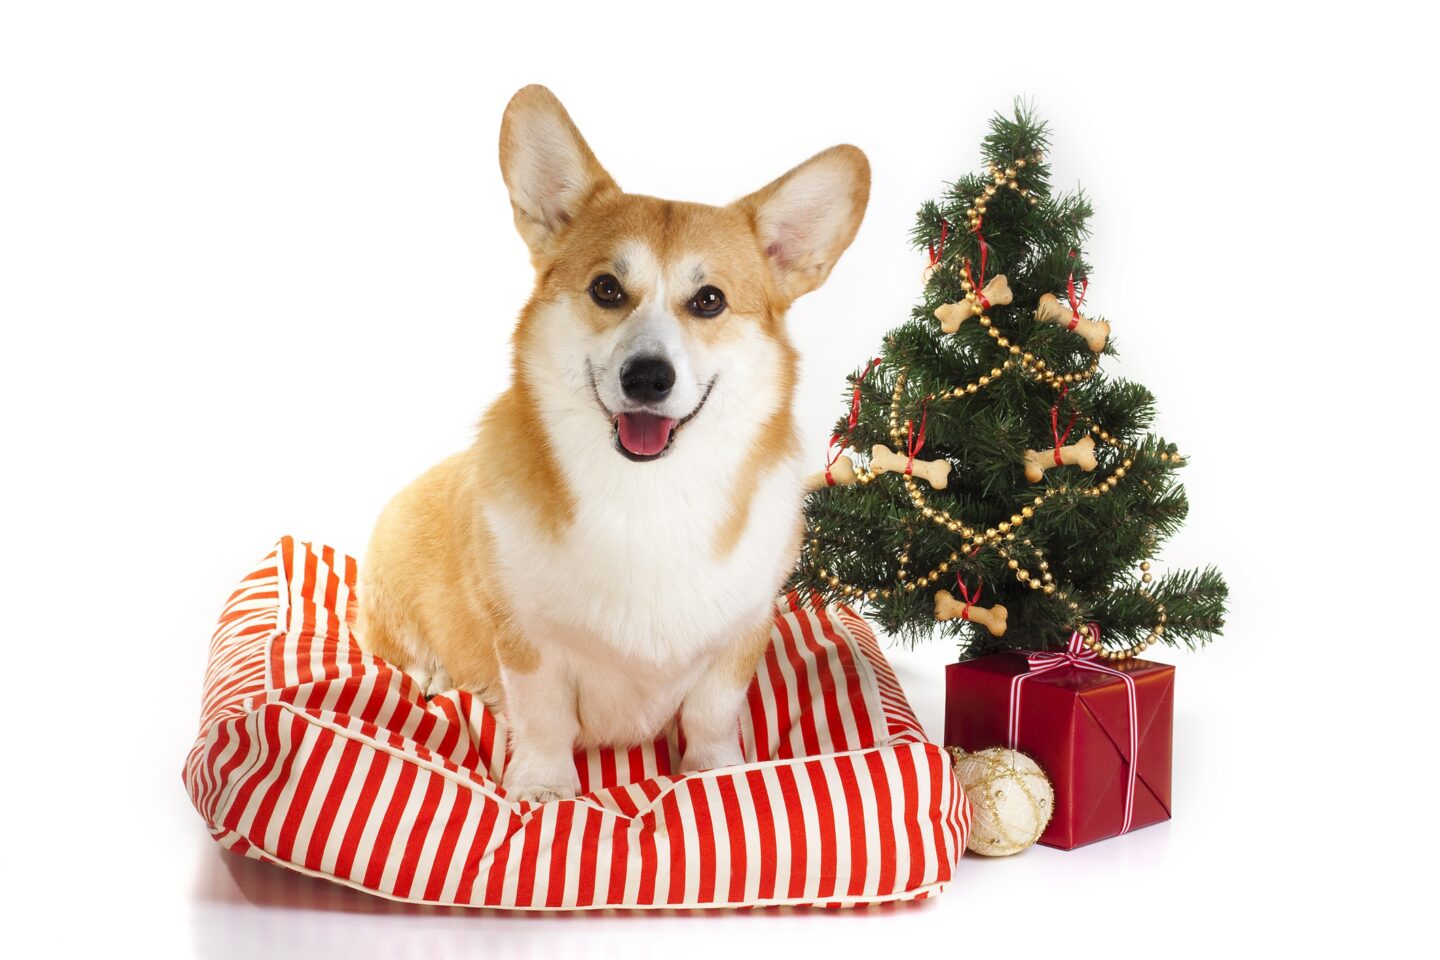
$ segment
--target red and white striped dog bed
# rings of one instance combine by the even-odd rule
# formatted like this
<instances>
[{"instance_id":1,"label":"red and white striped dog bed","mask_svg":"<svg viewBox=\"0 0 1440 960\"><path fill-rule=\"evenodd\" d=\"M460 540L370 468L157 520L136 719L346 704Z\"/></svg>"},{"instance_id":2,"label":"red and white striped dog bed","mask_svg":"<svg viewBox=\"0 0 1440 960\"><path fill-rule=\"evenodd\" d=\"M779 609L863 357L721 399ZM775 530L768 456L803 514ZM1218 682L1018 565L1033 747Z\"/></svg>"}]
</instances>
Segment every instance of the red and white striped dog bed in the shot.
<instances>
[{"instance_id":1,"label":"red and white striped dog bed","mask_svg":"<svg viewBox=\"0 0 1440 960\"><path fill-rule=\"evenodd\" d=\"M671 776L682 750L677 733L628 750L599 749L576 753L583 795L542 805L509 800L501 783L506 753L506 722L464 691L424 699L407 674L359 650L347 630L357 563L342 553L285 538L230 598L212 642L199 734L183 771L186 787L219 844L236 852L395 899L432 904L531 909L849 905L930 896L950 879L967 837L970 810L943 751L925 738L870 630L853 611L790 599L776 603L773 645L762 662L740 723L746 763L682 777Z\"/></svg>"}]
</instances>

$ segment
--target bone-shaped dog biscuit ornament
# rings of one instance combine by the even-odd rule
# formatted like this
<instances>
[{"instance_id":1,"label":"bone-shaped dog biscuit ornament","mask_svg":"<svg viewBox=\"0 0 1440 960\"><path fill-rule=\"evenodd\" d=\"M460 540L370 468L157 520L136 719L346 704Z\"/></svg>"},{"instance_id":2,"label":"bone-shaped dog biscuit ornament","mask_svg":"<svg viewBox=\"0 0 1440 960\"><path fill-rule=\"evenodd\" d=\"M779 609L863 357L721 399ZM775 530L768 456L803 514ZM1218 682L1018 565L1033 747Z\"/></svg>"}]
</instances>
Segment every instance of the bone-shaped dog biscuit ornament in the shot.
<instances>
[{"instance_id":1,"label":"bone-shaped dog biscuit ornament","mask_svg":"<svg viewBox=\"0 0 1440 960\"><path fill-rule=\"evenodd\" d=\"M941 459L930 461L916 459L912 462L905 454L893 452L886 446L877 444L872 448L870 470L877 475L890 472L904 473L909 465L911 474L927 480L934 489L945 489L952 464L947 460Z\"/></svg>"},{"instance_id":2,"label":"bone-shaped dog biscuit ornament","mask_svg":"<svg viewBox=\"0 0 1440 960\"><path fill-rule=\"evenodd\" d=\"M1065 446L1059 447L1059 463L1057 463L1055 448L1039 451L1028 449L1024 451L1025 476L1028 482L1037 483L1042 480L1045 471L1056 465L1076 465L1086 472L1094 471L1098 463L1094 454L1095 442L1088 434L1078 442Z\"/></svg>"},{"instance_id":3,"label":"bone-shaped dog biscuit ornament","mask_svg":"<svg viewBox=\"0 0 1440 960\"><path fill-rule=\"evenodd\" d=\"M1074 323L1074 331L1086 341L1092 352L1098 353L1103 351L1110 332L1110 326L1107 322L1089 320L1082 315L1077 318L1073 311L1066 308L1053 294L1047 293L1041 296L1035 315L1038 321L1056 323L1067 327Z\"/></svg>"},{"instance_id":4,"label":"bone-shaped dog biscuit ornament","mask_svg":"<svg viewBox=\"0 0 1440 960\"><path fill-rule=\"evenodd\" d=\"M816 490L829 486L850 485L856 483L857 477L852 460L848 457L840 455L827 471L821 471L806 478L806 490Z\"/></svg>"},{"instance_id":5,"label":"bone-shaped dog biscuit ornament","mask_svg":"<svg viewBox=\"0 0 1440 960\"><path fill-rule=\"evenodd\" d=\"M983 288L978 297L968 296L959 302L946 304L936 309L934 314L941 322L941 330L947 334L957 332L964 321L983 312L981 302L990 305L1005 305L1012 302L1013 295L1005 275L997 275Z\"/></svg>"},{"instance_id":6,"label":"bone-shaped dog biscuit ornament","mask_svg":"<svg viewBox=\"0 0 1440 960\"><path fill-rule=\"evenodd\" d=\"M998 604L990 608L968 605L957 599L947 590L940 590L935 597L934 618L939 621L946 621L957 618L962 618L985 627L991 635L997 637L1004 634L1007 627L1008 611L1004 606Z\"/></svg>"}]
</instances>

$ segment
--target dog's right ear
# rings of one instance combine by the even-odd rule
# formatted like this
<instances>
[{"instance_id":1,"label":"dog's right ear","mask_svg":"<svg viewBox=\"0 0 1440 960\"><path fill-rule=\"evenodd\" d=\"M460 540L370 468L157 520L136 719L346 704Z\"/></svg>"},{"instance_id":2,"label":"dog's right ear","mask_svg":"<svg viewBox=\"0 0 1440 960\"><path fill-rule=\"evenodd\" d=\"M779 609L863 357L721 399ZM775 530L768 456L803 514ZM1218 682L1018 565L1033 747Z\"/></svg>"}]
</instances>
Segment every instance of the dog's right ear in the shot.
<instances>
[{"instance_id":1,"label":"dog's right ear","mask_svg":"<svg viewBox=\"0 0 1440 960\"><path fill-rule=\"evenodd\" d=\"M760 246L769 261L780 292L787 303L821 285L856 235L869 200L870 166L863 152L852 145L838 145L818 154L760 190L734 203L750 217Z\"/></svg>"},{"instance_id":2,"label":"dog's right ear","mask_svg":"<svg viewBox=\"0 0 1440 960\"><path fill-rule=\"evenodd\" d=\"M502 122L499 151L502 174L510 195L517 229L529 247L533 262L543 259L552 252L554 239L573 221L586 204L603 195L620 190L595 157L558 99L543 85L530 85L519 90L508 103Z\"/></svg>"}]
</instances>

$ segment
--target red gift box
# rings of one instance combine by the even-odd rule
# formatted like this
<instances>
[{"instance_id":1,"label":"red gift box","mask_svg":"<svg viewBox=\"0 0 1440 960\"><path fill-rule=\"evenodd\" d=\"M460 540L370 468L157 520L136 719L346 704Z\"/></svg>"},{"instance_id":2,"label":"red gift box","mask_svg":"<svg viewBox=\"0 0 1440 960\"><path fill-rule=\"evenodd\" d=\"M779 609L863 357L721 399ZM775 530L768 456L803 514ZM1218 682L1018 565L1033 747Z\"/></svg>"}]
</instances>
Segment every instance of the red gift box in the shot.
<instances>
[{"instance_id":1,"label":"red gift box","mask_svg":"<svg viewBox=\"0 0 1440 960\"><path fill-rule=\"evenodd\" d=\"M1055 794L1054 816L1038 842L1067 850L1125 832L1126 803L1131 774L1131 713L1128 686L1118 672L1132 679L1135 697L1134 735L1137 746L1129 830L1170 819L1174 666L1135 659L1100 662L1082 653L1083 648L1072 642L1069 654L1045 654L1043 660L1014 651L948 665L945 743L970 751L996 746L1010 746L1032 757L1050 778ZM1012 743L1012 699L1017 677L1033 673L1020 683Z\"/></svg>"}]
</instances>

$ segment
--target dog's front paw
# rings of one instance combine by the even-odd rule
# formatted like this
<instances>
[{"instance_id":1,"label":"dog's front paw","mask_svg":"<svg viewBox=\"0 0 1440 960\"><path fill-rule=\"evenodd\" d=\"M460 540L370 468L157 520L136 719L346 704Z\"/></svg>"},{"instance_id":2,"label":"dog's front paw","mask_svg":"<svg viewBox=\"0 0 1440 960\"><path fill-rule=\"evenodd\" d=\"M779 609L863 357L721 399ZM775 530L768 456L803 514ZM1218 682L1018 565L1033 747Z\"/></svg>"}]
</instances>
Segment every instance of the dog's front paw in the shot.
<instances>
[{"instance_id":1,"label":"dog's front paw","mask_svg":"<svg viewBox=\"0 0 1440 960\"><path fill-rule=\"evenodd\" d=\"M734 740L722 740L709 743L687 743L678 773L685 774L743 763L743 755L739 743Z\"/></svg>"},{"instance_id":2,"label":"dog's front paw","mask_svg":"<svg viewBox=\"0 0 1440 960\"><path fill-rule=\"evenodd\" d=\"M432 670L417 664L412 664L406 670L419 689L422 696L427 699L444 693L453 688L453 683L448 673L442 665L435 665Z\"/></svg>"},{"instance_id":3,"label":"dog's front paw","mask_svg":"<svg viewBox=\"0 0 1440 960\"><path fill-rule=\"evenodd\" d=\"M568 785L558 785L537 784L531 785L506 786L507 791L511 797L517 801L525 801L535 803L546 803L558 800L574 799L576 792L576 787Z\"/></svg>"},{"instance_id":4,"label":"dog's front paw","mask_svg":"<svg viewBox=\"0 0 1440 960\"><path fill-rule=\"evenodd\" d=\"M579 787L579 778L574 765L573 755L558 752L548 753L519 747L502 778L502 783L509 797L517 801L543 803L576 797Z\"/></svg>"}]
</instances>

